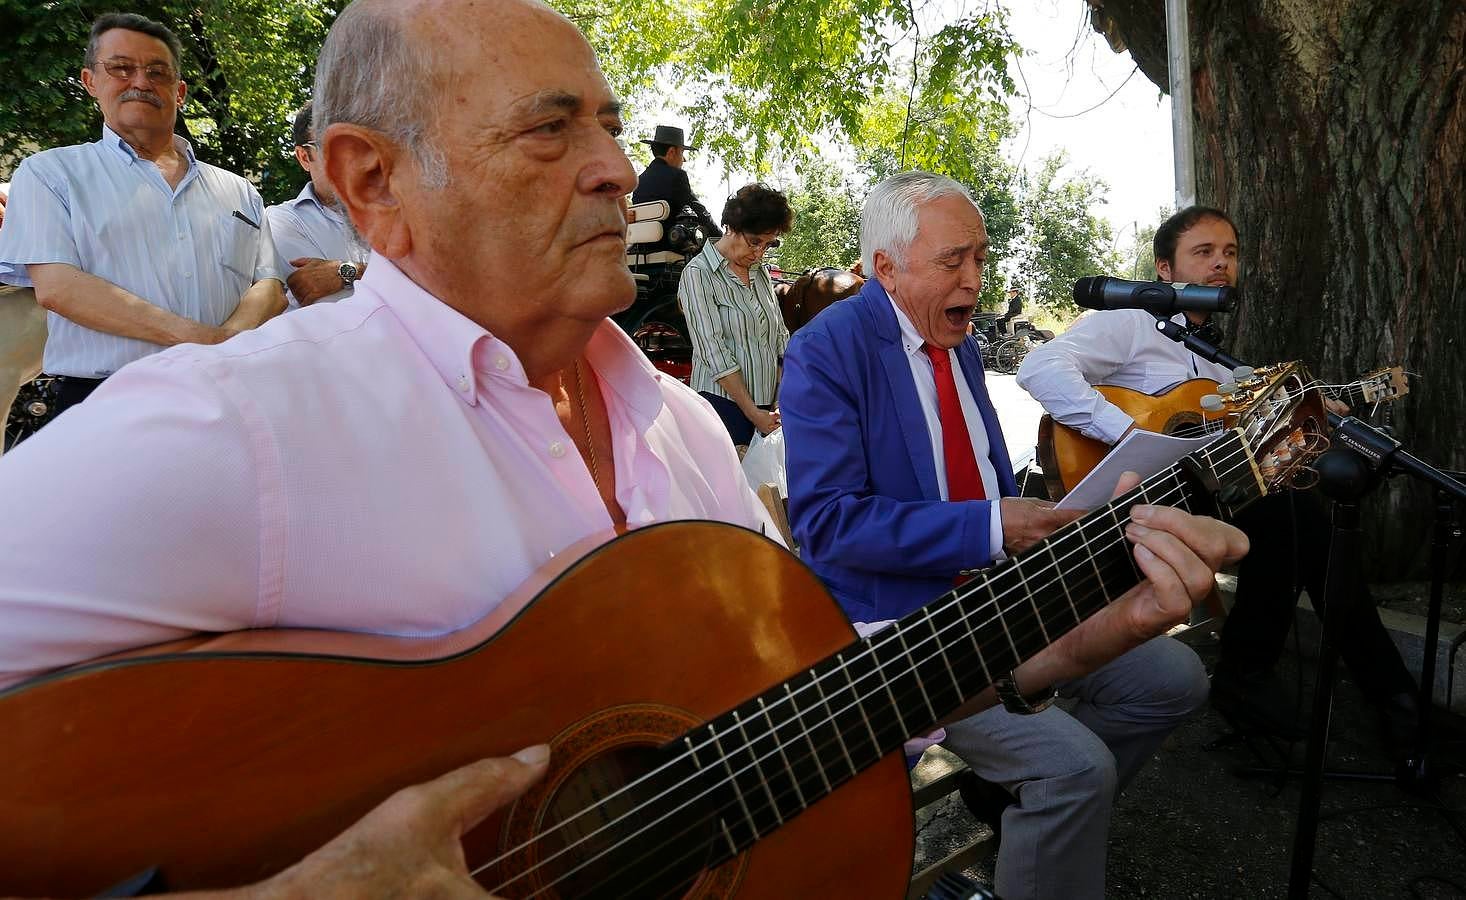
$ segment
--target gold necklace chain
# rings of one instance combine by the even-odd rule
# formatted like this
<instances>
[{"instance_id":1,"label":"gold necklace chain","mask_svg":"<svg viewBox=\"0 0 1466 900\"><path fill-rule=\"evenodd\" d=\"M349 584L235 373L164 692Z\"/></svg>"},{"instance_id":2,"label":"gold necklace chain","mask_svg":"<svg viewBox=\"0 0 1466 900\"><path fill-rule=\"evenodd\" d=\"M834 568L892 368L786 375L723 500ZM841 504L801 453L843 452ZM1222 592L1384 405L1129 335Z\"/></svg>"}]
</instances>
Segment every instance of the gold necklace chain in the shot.
<instances>
[{"instance_id":1,"label":"gold necklace chain","mask_svg":"<svg viewBox=\"0 0 1466 900\"><path fill-rule=\"evenodd\" d=\"M574 364L577 393L581 422L588 452L590 469L593 479L599 492L602 488L598 472L598 463L591 431L589 424L584 394L580 360L577 358Z\"/></svg>"}]
</instances>

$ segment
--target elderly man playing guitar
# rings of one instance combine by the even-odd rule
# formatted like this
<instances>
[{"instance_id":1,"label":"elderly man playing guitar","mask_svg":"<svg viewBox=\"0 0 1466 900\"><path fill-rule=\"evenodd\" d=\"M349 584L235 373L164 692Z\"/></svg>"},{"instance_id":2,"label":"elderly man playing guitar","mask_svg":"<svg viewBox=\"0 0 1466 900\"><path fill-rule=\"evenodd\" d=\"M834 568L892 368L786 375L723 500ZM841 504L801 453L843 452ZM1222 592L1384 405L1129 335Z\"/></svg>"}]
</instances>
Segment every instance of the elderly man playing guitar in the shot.
<instances>
[{"instance_id":1,"label":"elderly man playing guitar","mask_svg":"<svg viewBox=\"0 0 1466 900\"><path fill-rule=\"evenodd\" d=\"M0 547L0 730L7 744L0 821L0 892L91 894L149 868L174 888L223 888L269 878L249 891L262 896L475 895L481 886L517 897L543 886L636 895L684 882L831 896L835 874L862 879L879 859L886 886L909 878L909 841L867 833L812 866L799 841L837 826L874 787L909 801L899 744L945 714L934 703L877 717L871 674L886 674L890 642L860 642L792 556L754 532L767 522L710 407L682 385L660 376L607 317L632 302L635 286L624 264L624 200L635 174L617 143L619 110L587 42L563 16L531 0L483 6L464 0L359 0L338 17L321 53L314 96L322 162L373 258L352 302L311 307L216 347L179 346L122 369L88 402L0 461ZM1018 669L1026 683L1050 683L1091 669L1184 618L1218 566L1246 551L1234 528L1175 508L1139 504L1110 546L1136 562L1123 596L1071 618ZM953 671L952 704L990 705L992 694L975 665ZM292 865L397 789L458 770L392 799L322 850ZM645 775L618 787L600 759L624 753ZM173 647L66 671L77 662L171 640ZM594 797L636 799L620 814L593 802L597 825L574 808ZM647 858L675 868L663 885L646 886Z\"/></svg>"}]
</instances>

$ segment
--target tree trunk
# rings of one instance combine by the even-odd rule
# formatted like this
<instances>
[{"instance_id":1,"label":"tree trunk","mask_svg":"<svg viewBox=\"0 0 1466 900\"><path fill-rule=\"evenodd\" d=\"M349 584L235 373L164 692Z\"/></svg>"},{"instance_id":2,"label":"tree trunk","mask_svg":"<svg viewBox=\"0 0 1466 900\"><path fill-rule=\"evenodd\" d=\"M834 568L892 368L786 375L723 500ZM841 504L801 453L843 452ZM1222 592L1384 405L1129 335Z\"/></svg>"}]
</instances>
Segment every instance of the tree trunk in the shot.
<instances>
[{"instance_id":1,"label":"tree trunk","mask_svg":"<svg viewBox=\"0 0 1466 900\"><path fill-rule=\"evenodd\" d=\"M1400 364L1413 374L1410 393L1393 412L1397 435L1414 454L1443 468L1466 469L1466 419L1457 408L1466 392L1466 333L1466 2L1444 0L1189 0L1198 202L1223 208L1236 220L1240 236L1243 312L1223 324L1237 356L1258 363L1300 358L1324 380L1346 380L1381 366ZM1397 481L1366 503L1366 563L1375 577L1392 578L1422 571L1430 525L1429 491ZM1093 25L1119 51L1128 49L1145 74L1164 90L1168 84L1163 0L1088 0Z\"/></svg>"}]
</instances>

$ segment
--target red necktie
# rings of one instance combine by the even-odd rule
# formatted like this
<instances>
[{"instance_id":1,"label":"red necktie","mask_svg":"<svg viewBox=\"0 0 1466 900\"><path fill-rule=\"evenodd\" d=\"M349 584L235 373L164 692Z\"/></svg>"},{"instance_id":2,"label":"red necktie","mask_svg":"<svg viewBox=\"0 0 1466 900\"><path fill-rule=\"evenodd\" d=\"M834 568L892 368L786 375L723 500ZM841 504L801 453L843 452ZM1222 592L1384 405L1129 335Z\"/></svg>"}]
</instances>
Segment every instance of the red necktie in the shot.
<instances>
[{"instance_id":1,"label":"red necktie","mask_svg":"<svg viewBox=\"0 0 1466 900\"><path fill-rule=\"evenodd\" d=\"M923 344L923 349L932 361L938 401L949 500L954 501L987 499L955 383L949 354L947 350Z\"/></svg>"}]
</instances>

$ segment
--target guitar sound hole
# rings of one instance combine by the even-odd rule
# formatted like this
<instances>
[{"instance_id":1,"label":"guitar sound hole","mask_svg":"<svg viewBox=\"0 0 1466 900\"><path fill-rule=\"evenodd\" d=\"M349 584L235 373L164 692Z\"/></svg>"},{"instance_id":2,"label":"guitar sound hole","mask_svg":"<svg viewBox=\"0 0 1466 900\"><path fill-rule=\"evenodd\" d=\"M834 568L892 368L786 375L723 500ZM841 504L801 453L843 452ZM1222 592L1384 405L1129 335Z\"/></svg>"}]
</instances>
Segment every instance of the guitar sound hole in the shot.
<instances>
[{"instance_id":1,"label":"guitar sound hole","mask_svg":"<svg viewBox=\"0 0 1466 900\"><path fill-rule=\"evenodd\" d=\"M1190 411L1182 411L1171 416L1166 422L1161 432L1165 434L1180 437L1196 437L1205 433L1205 422L1202 416L1198 413Z\"/></svg>"},{"instance_id":2,"label":"guitar sound hole","mask_svg":"<svg viewBox=\"0 0 1466 900\"><path fill-rule=\"evenodd\" d=\"M624 747L599 756L572 774L550 799L540 831L544 850L540 858L547 861L543 884L554 883L553 893L562 897L680 897L686 894L704 868L713 862L716 818L709 810L711 804L682 782L690 774L677 767L643 778L663 761L663 755L653 747Z\"/></svg>"}]
</instances>

